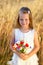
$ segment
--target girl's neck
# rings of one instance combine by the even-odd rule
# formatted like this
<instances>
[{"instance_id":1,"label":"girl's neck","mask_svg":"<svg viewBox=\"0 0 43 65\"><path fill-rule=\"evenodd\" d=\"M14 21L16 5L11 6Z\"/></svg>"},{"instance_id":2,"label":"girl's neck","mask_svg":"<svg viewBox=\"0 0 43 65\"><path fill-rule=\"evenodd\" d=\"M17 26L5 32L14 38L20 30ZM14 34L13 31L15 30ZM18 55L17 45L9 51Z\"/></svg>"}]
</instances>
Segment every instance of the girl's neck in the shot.
<instances>
[{"instance_id":1,"label":"girl's neck","mask_svg":"<svg viewBox=\"0 0 43 65\"><path fill-rule=\"evenodd\" d=\"M20 27L22 28L19 29L23 32L27 32L31 29L29 27L25 28Z\"/></svg>"}]
</instances>

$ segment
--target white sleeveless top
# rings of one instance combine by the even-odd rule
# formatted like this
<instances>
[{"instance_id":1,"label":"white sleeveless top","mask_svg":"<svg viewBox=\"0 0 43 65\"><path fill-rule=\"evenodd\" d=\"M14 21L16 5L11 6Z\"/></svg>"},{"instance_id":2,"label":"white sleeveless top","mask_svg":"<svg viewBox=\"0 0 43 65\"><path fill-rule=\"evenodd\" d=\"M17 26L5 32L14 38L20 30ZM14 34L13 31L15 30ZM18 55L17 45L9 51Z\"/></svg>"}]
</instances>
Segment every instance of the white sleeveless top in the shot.
<instances>
[{"instance_id":1,"label":"white sleeveless top","mask_svg":"<svg viewBox=\"0 0 43 65\"><path fill-rule=\"evenodd\" d=\"M30 53L34 47L34 34L35 30L34 29L30 30L29 31L25 33L23 32L19 29L14 29L13 32L14 33L15 32L15 42L22 40L25 40L23 41L28 42L29 46L31 46L31 50L28 51L28 53ZM38 58L36 54L33 54L29 59L25 60L25 61L20 58L17 54L13 53L12 59L12 63L11 61L12 65L38 65ZM13 34L13 35L14 35L14 34Z\"/></svg>"}]
</instances>

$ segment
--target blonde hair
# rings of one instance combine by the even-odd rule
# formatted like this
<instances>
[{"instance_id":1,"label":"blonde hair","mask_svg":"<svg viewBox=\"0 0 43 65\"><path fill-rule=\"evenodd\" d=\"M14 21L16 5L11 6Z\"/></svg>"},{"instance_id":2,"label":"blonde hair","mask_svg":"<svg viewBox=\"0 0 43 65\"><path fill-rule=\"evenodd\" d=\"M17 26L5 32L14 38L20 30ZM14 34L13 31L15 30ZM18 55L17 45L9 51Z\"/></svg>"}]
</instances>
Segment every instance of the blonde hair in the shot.
<instances>
[{"instance_id":1,"label":"blonde hair","mask_svg":"<svg viewBox=\"0 0 43 65\"><path fill-rule=\"evenodd\" d=\"M32 18L32 14L30 9L26 7L22 7L19 11L18 17L17 20L18 27L20 27L19 18L20 13L26 14L27 12L29 15L29 19L30 21L29 26L32 30L33 28Z\"/></svg>"}]
</instances>

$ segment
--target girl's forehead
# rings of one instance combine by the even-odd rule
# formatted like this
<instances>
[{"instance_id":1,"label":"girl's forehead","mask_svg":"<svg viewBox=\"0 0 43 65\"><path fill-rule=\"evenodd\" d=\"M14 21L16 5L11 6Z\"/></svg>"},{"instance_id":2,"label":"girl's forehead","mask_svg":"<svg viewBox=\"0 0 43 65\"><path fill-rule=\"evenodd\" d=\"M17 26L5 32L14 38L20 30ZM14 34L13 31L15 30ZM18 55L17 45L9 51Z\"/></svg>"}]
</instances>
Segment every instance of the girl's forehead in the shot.
<instances>
[{"instance_id":1,"label":"girl's forehead","mask_svg":"<svg viewBox=\"0 0 43 65\"><path fill-rule=\"evenodd\" d=\"M29 17L29 14L27 13L21 13L20 12L19 17Z\"/></svg>"}]
</instances>

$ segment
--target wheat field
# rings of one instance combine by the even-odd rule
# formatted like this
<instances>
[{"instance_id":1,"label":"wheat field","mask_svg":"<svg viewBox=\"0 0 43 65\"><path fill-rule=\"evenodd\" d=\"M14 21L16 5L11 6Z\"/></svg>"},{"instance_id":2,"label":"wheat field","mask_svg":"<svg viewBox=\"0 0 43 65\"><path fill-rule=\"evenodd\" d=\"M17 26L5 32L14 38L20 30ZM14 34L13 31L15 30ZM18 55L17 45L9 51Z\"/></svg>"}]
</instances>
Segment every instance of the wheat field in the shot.
<instances>
[{"instance_id":1,"label":"wheat field","mask_svg":"<svg viewBox=\"0 0 43 65\"><path fill-rule=\"evenodd\" d=\"M10 42L12 29L15 28L18 14L19 9L23 6L26 6L30 8L32 12L33 20L33 25L34 27L37 31L39 35L39 39L40 45L41 46L39 52L38 53L39 61L39 65L43 65L43 0L0 0L0 65L7 65L7 61L11 60L12 55L12 51L11 51L9 46Z\"/></svg>"}]
</instances>

